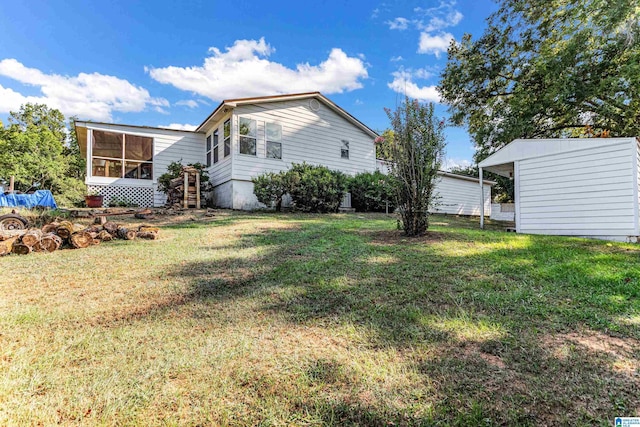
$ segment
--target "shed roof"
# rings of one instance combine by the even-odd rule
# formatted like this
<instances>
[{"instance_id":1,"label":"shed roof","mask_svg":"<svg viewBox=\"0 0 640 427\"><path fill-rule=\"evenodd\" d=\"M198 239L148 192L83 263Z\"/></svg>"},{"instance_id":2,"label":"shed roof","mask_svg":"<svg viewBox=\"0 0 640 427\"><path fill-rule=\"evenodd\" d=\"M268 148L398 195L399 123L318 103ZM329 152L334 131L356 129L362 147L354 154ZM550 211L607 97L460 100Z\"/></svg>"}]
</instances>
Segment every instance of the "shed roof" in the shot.
<instances>
[{"instance_id":1,"label":"shed roof","mask_svg":"<svg viewBox=\"0 0 640 427\"><path fill-rule=\"evenodd\" d=\"M500 175L509 177L513 172L513 162L520 160L543 157L555 154L564 153L602 146L630 143L634 140L634 137L626 137L624 138L566 138L544 139L516 139L479 163L479 167L489 171Z\"/></svg>"}]
</instances>

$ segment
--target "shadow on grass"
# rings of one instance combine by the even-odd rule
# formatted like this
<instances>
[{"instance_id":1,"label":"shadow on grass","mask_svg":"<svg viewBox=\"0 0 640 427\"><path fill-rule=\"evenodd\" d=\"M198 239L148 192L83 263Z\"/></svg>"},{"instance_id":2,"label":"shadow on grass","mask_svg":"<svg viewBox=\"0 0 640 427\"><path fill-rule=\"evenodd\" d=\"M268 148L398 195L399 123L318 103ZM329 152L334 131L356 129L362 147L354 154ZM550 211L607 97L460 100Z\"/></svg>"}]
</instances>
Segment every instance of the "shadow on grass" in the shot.
<instances>
[{"instance_id":1,"label":"shadow on grass","mask_svg":"<svg viewBox=\"0 0 640 427\"><path fill-rule=\"evenodd\" d=\"M317 414L328 425L388 425L389 421L401 425L489 425L596 424L609 422L617 415L633 415L640 406L637 370L618 366L620 361L589 343L612 336L640 339L637 325L620 320L640 313L638 251L632 247L575 239L523 236L439 226L425 238L405 239L389 229L389 223L369 223L352 219L305 222L300 229L268 230L244 234L238 242L225 246L225 250L256 248L256 253L250 257L232 256L215 262L201 261L168 269L167 275L189 280L191 290L150 308L153 313L163 312L196 301L203 303L234 303L241 299L251 300L263 313L276 315L293 324L330 326L348 324L367 332L369 347L396 348L408 354L412 368L436 384L438 399L429 409L414 410L421 403L402 411L380 404L371 405L356 398L330 401L311 400L301 403L303 411ZM584 330L586 339L553 339L557 335ZM637 347L626 354L624 362L636 367L639 360ZM230 217L222 226L238 220Z\"/></svg>"}]
</instances>

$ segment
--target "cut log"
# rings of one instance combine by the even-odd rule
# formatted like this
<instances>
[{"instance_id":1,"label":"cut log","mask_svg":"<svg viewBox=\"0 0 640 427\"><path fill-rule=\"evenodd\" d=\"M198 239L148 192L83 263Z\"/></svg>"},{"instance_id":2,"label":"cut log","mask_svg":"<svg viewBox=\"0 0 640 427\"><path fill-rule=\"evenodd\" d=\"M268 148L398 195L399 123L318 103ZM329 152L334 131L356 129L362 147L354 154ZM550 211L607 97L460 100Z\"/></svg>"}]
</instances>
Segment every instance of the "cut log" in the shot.
<instances>
[{"instance_id":1,"label":"cut log","mask_svg":"<svg viewBox=\"0 0 640 427\"><path fill-rule=\"evenodd\" d=\"M52 233L43 236L38 244L34 248L35 251L52 252L59 249L62 244L62 239L58 236Z\"/></svg>"},{"instance_id":2,"label":"cut log","mask_svg":"<svg viewBox=\"0 0 640 427\"><path fill-rule=\"evenodd\" d=\"M42 236L42 231L38 229L34 229L28 231L22 236L21 243L28 246L32 248L41 240Z\"/></svg>"},{"instance_id":3,"label":"cut log","mask_svg":"<svg viewBox=\"0 0 640 427\"><path fill-rule=\"evenodd\" d=\"M104 230L105 230L109 233L114 237L116 237L119 226L115 223L111 222L108 222L103 225Z\"/></svg>"},{"instance_id":4,"label":"cut log","mask_svg":"<svg viewBox=\"0 0 640 427\"><path fill-rule=\"evenodd\" d=\"M68 221L62 221L58 226L56 231L58 235L59 236L63 239L68 239L74 231L74 228L72 223Z\"/></svg>"},{"instance_id":5,"label":"cut log","mask_svg":"<svg viewBox=\"0 0 640 427\"><path fill-rule=\"evenodd\" d=\"M0 256L7 255L11 253L12 252L12 248L14 244L18 239L18 238L19 237L16 236L0 241Z\"/></svg>"},{"instance_id":6,"label":"cut log","mask_svg":"<svg viewBox=\"0 0 640 427\"><path fill-rule=\"evenodd\" d=\"M125 240L134 240L136 237L136 232L125 227L119 227L117 233L118 237Z\"/></svg>"},{"instance_id":7,"label":"cut log","mask_svg":"<svg viewBox=\"0 0 640 427\"><path fill-rule=\"evenodd\" d=\"M44 225L41 229L43 234L51 233L52 232L56 232L57 228L59 225L59 223L57 222L52 222L52 223Z\"/></svg>"},{"instance_id":8,"label":"cut log","mask_svg":"<svg viewBox=\"0 0 640 427\"><path fill-rule=\"evenodd\" d=\"M97 245L101 243L101 240L99 239L93 239L93 240L92 244L95 245Z\"/></svg>"},{"instance_id":9,"label":"cut log","mask_svg":"<svg viewBox=\"0 0 640 427\"><path fill-rule=\"evenodd\" d=\"M32 252L32 248L29 246L25 245L21 243L14 243L12 247L12 253L13 253L21 255L26 255Z\"/></svg>"},{"instance_id":10,"label":"cut log","mask_svg":"<svg viewBox=\"0 0 640 427\"><path fill-rule=\"evenodd\" d=\"M140 225L138 229L138 231L143 232L149 232L158 233L159 231L159 229L160 228L147 225Z\"/></svg>"},{"instance_id":11,"label":"cut log","mask_svg":"<svg viewBox=\"0 0 640 427\"><path fill-rule=\"evenodd\" d=\"M103 230L103 227L100 225L95 225L95 224L88 227L83 231L86 231L92 233L98 233Z\"/></svg>"},{"instance_id":12,"label":"cut log","mask_svg":"<svg viewBox=\"0 0 640 427\"><path fill-rule=\"evenodd\" d=\"M156 240L158 238L158 234L153 232L147 232L139 231L136 233L136 237L142 239Z\"/></svg>"},{"instance_id":13,"label":"cut log","mask_svg":"<svg viewBox=\"0 0 640 427\"><path fill-rule=\"evenodd\" d=\"M14 237L20 237L25 234L28 230L3 230L5 231L0 231L0 241L6 240L10 239Z\"/></svg>"},{"instance_id":14,"label":"cut log","mask_svg":"<svg viewBox=\"0 0 640 427\"><path fill-rule=\"evenodd\" d=\"M114 238L113 237L108 231L104 230L103 229L100 233L99 231L97 238L103 241L110 241Z\"/></svg>"},{"instance_id":15,"label":"cut log","mask_svg":"<svg viewBox=\"0 0 640 427\"><path fill-rule=\"evenodd\" d=\"M86 248L93 244L93 239L90 235L92 234L82 231L72 233L69 240L72 247L77 248Z\"/></svg>"}]
</instances>

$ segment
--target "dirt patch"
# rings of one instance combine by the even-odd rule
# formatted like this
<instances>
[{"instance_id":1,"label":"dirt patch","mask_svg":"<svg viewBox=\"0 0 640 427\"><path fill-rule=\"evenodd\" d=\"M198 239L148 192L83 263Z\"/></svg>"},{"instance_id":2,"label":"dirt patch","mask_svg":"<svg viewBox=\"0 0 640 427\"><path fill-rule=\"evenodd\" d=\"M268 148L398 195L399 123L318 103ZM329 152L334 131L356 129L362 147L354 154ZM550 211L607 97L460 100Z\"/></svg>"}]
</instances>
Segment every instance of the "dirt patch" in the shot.
<instances>
[{"instance_id":1,"label":"dirt patch","mask_svg":"<svg viewBox=\"0 0 640 427\"><path fill-rule=\"evenodd\" d=\"M428 231L424 236L410 237L406 236L403 231L397 230L384 230L380 231L359 231L358 234L367 238L370 239L371 243L378 245L393 245L399 243L425 243L440 242L448 238L448 234L434 231Z\"/></svg>"},{"instance_id":2,"label":"dirt patch","mask_svg":"<svg viewBox=\"0 0 640 427\"><path fill-rule=\"evenodd\" d=\"M543 345L549 349L553 354L562 354L562 349L568 346L577 346L596 356L604 356L610 358L613 362L613 370L633 376L636 372L640 372L640 361L638 357L640 354L640 341L633 338L625 338L613 337L597 331L583 331L556 335L546 338L542 341Z\"/></svg>"}]
</instances>

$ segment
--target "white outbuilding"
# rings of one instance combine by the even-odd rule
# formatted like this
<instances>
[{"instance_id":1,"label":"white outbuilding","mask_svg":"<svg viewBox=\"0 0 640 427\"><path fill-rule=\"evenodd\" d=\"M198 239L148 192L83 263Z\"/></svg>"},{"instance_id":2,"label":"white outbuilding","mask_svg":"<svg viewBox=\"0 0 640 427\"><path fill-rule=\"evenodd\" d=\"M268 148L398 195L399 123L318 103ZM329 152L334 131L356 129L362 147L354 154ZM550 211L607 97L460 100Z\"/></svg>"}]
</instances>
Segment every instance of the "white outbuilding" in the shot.
<instances>
[{"instance_id":1,"label":"white outbuilding","mask_svg":"<svg viewBox=\"0 0 640 427\"><path fill-rule=\"evenodd\" d=\"M481 180L485 170L514 179L515 214L516 232L521 233L578 236L620 241L637 242L640 236L639 196L640 176L640 139L633 137L622 138L556 139L517 139L479 163Z\"/></svg>"}]
</instances>

